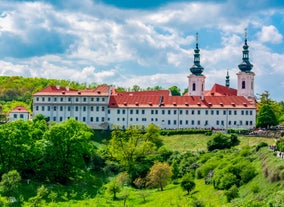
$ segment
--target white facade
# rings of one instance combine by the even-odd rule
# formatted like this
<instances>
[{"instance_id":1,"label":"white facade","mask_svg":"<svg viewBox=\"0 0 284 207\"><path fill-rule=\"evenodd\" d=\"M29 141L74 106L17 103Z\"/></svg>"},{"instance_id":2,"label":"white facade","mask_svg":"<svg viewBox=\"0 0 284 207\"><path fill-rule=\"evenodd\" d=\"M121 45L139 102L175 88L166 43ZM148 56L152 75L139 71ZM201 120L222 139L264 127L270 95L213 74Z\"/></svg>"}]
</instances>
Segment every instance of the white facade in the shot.
<instances>
[{"instance_id":1,"label":"white facade","mask_svg":"<svg viewBox=\"0 0 284 207\"><path fill-rule=\"evenodd\" d=\"M201 76L197 76L192 74L188 76L188 95L191 96L202 96L204 94L204 90L205 80L206 77L202 75Z\"/></svg>"},{"instance_id":2,"label":"white facade","mask_svg":"<svg viewBox=\"0 0 284 207\"><path fill-rule=\"evenodd\" d=\"M254 78L255 74L252 72L248 73L244 72L239 72L238 74L237 72L238 80L238 86L237 95L240 96L244 96L249 99L253 99L255 98L254 91Z\"/></svg>"}]
</instances>

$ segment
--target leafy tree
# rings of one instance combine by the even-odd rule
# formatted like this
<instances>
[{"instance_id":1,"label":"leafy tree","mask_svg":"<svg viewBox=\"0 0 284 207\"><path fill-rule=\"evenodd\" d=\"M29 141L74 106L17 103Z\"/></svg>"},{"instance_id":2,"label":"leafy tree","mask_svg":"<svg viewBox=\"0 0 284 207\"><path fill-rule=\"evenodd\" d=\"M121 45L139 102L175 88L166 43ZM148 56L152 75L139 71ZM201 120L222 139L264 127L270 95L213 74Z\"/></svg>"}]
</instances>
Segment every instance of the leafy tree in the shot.
<instances>
[{"instance_id":1,"label":"leafy tree","mask_svg":"<svg viewBox=\"0 0 284 207\"><path fill-rule=\"evenodd\" d=\"M117 179L114 179L106 185L107 192L111 194L112 194L113 198L113 200L117 200L117 192L118 194L121 190L121 187L117 181Z\"/></svg>"},{"instance_id":2,"label":"leafy tree","mask_svg":"<svg viewBox=\"0 0 284 207\"><path fill-rule=\"evenodd\" d=\"M93 145L91 145L90 140L94 133L84 123L78 122L73 119L69 119L61 123L51 126L49 130L44 134L44 138L45 142L42 142L42 146L44 150L44 155L42 161L43 169L42 167L43 172L42 173L47 176L47 179L52 182L66 183L71 178L75 178L78 173L83 170L86 166L86 160L90 158L94 151Z\"/></svg>"},{"instance_id":3,"label":"leafy tree","mask_svg":"<svg viewBox=\"0 0 284 207\"><path fill-rule=\"evenodd\" d=\"M263 104L260 108L260 110L259 110L256 122L256 126L258 127L265 128L269 128L270 126L274 126L278 124L279 123L276 117L274 112L269 104Z\"/></svg>"},{"instance_id":4,"label":"leafy tree","mask_svg":"<svg viewBox=\"0 0 284 207\"><path fill-rule=\"evenodd\" d=\"M20 175L16 170L11 170L13 171L9 171L9 172L2 175L2 179L0 183L0 187L2 194L8 197L13 196L17 196L18 194L18 190L19 184L21 180L21 176Z\"/></svg>"},{"instance_id":5,"label":"leafy tree","mask_svg":"<svg viewBox=\"0 0 284 207\"><path fill-rule=\"evenodd\" d=\"M145 136L146 141L148 141L155 144L157 148L161 147L163 144L162 139L160 137L160 129L157 125L153 124L149 124L147 128L146 127L146 132L144 136Z\"/></svg>"},{"instance_id":6,"label":"leafy tree","mask_svg":"<svg viewBox=\"0 0 284 207\"><path fill-rule=\"evenodd\" d=\"M195 187L195 183L193 177L189 174L187 174L183 176L180 184L182 188L182 189L187 191L187 195L189 195L189 194Z\"/></svg>"},{"instance_id":7,"label":"leafy tree","mask_svg":"<svg viewBox=\"0 0 284 207\"><path fill-rule=\"evenodd\" d=\"M153 187L159 187L162 192L164 188L167 184L168 184L171 179L172 175L172 168L170 167L168 163L164 162L165 163L157 162L151 167L150 171L147 176L148 183L148 186Z\"/></svg>"},{"instance_id":8,"label":"leafy tree","mask_svg":"<svg viewBox=\"0 0 284 207\"><path fill-rule=\"evenodd\" d=\"M176 86L172 86L168 89L171 91L172 96L180 96L181 94L180 89Z\"/></svg>"},{"instance_id":9,"label":"leafy tree","mask_svg":"<svg viewBox=\"0 0 284 207\"><path fill-rule=\"evenodd\" d=\"M136 126L129 126L126 130L122 130L116 129L112 131L112 137L107 147L107 155L109 160L113 160L118 162L122 169L127 171L130 177L131 181L138 177L145 176L150 167L153 163L153 159L157 156L157 148L154 143L150 140L146 139L144 134L140 127ZM153 137L149 133L147 137Z\"/></svg>"},{"instance_id":10,"label":"leafy tree","mask_svg":"<svg viewBox=\"0 0 284 207\"><path fill-rule=\"evenodd\" d=\"M29 198L29 203L30 203L32 207L35 207L44 206L46 202L45 202L44 198L48 195L48 189L42 185L43 186L41 186L37 188L37 192L36 196Z\"/></svg>"},{"instance_id":11,"label":"leafy tree","mask_svg":"<svg viewBox=\"0 0 284 207\"><path fill-rule=\"evenodd\" d=\"M141 87L137 85L133 85L132 90L133 91L135 91L136 92L141 90Z\"/></svg>"}]
</instances>

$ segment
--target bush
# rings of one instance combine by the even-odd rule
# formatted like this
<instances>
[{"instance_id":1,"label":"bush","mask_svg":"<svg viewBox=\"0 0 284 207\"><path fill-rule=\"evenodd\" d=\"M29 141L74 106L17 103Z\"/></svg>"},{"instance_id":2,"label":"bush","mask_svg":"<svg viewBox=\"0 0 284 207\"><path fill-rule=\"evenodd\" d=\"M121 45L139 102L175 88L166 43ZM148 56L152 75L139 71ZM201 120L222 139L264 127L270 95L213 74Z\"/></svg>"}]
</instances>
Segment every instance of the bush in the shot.
<instances>
[{"instance_id":1,"label":"bush","mask_svg":"<svg viewBox=\"0 0 284 207\"><path fill-rule=\"evenodd\" d=\"M231 142L231 138L221 133L218 133L214 134L212 139L207 142L207 147L208 151L212 151L216 149L223 149L230 148L232 146Z\"/></svg>"},{"instance_id":2,"label":"bush","mask_svg":"<svg viewBox=\"0 0 284 207\"><path fill-rule=\"evenodd\" d=\"M236 176L236 175L232 174L234 173L227 172L224 170L217 170L212 179L212 182L215 189L226 190L230 188L234 185L236 185L238 184L238 180Z\"/></svg>"},{"instance_id":3,"label":"bush","mask_svg":"<svg viewBox=\"0 0 284 207\"><path fill-rule=\"evenodd\" d=\"M229 190L225 191L225 196L227 197L227 201L229 202L235 198L239 197L239 191L236 185L233 185Z\"/></svg>"},{"instance_id":4,"label":"bush","mask_svg":"<svg viewBox=\"0 0 284 207\"><path fill-rule=\"evenodd\" d=\"M259 149L263 147L267 147L268 145L268 144L264 142L260 142L256 147L256 152L260 150Z\"/></svg>"}]
</instances>

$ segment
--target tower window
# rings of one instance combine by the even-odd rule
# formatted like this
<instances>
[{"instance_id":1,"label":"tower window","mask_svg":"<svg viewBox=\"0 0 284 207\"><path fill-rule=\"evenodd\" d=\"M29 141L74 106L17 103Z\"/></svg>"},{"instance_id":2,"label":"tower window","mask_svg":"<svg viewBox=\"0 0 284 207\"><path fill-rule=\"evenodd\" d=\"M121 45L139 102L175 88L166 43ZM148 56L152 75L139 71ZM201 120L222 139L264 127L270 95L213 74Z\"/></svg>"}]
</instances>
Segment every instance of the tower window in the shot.
<instances>
[{"instance_id":1,"label":"tower window","mask_svg":"<svg viewBox=\"0 0 284 207\"><path fill-rule=\"evenodd\" d=\"M242 89L243 89L247 88L245 86L245 81L242 81Z\"/></svg>"},{"instance_id":2,"label":"tower window","mask_svg":"<svg viewBox=\"0 0 284 207\"><path fill-rule=\"evenodd\" d=\"M196 85L197 84L193 83L192 88L193 91L197 90L196 89Z\"/></svg>"}]
</instances>

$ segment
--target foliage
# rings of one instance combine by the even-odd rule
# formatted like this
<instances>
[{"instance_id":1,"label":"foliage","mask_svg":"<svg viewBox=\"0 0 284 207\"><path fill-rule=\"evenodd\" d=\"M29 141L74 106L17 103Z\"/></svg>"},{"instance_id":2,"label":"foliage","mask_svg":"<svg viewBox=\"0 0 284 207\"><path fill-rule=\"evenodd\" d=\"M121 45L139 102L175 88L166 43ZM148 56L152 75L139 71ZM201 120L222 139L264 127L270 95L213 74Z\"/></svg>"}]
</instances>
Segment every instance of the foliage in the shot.
<instances>
[{"instance_id":1,"label":"foliage","mask_svg":"<svg viewBox=\"0 0 284 207\"><path fill-rule=\"evenodd\" d=\"M183 189L187 191L187 195L189 195L189 194L195 187L195 183L193 177L189 174L187 174L183 176L181 180L181 183L180 184Z\"/></svg>"},{"instance_id":2,"label":"foliage","mask_svg":"<svg viewBox=\"0 0 284 207\"><path fill-rule=\"evenodd\" d=\"M18 190L19 184L21 180L21 176L20 175L16 170L11 170L13 171L9 171L9 172L2 175L2 179L0 183L0 187L1 191L2 194L8 197L15 196L17 197L18 195Z\"/></svg>"},{"instance_id":3,"label":"foliage","mask_svg":"<svg viewBox=\"0 0 284 207\"><path fill-rule=\"evenodd\" d=\"M107 151L106 155L108 159L112 160L118 163L122 170L126 170L130 177L132 182L136 177L146 176L147 172L152 165L154 158L158 155L156 146L158 138L157 134L158 132L155 127L149 126L150 129L146 128L146 134L137 126L131 126L124 130L116 129L112 131L112 137L107 147Z\"/></svg>"},{"instance_id":4,"label":"foliage","mask_svg":"<svg viewBox=\"0 0 284 207\"><path fill-rule=\"evenodd\" d=\"M231 188L225 191L225 194L227 198L228 203L229 202L233 199L239 197L239 191L237 186L235 185L234 184Z\"/></svg>"},{"instance_id":5,"label":"foliage","mask_svg":"<svg viewBox=\"0 0 284 207\"><path fill-rule=\"evenodd\" d=\"M107 184L106 185L106 189L108 193L112 194L113 200L116 200L117 198L117 192L118 194L121 190L121 186L117 180L116 178L114 179Z\"/></svg>"},{"instance_id":6,"label":"foliage","mask_svg":"<svg viewBox=\"0 0 284 207\"><path fill-rule=\"evenodd\" d=\"M276 145L276 147L279 151L284 152L284 139L283 138L279 138L281 139L277 140Z\"/></svg>"},{"instance_id":7,"label":"foliage","mask_svg":"<svg viewBox=\"0 0 284 207\"><path fill-rule=\"evenodd\" d=\"M181 94L180 90L181 91L177 86L172 86L168 89L171 91L171 95L174 96L180 96Z\"/></svg>"},{"instance_id":8,"label":"foliage","mask_svg":"<svg viewBox=\"0 0 284 207\"><path fill-rule=\"evenodd\" d=\"M208 141L207 146L208 151L211 151L217 149L224 149L229 148L238 144L239 142L238 138L237 138L236 134L232 134L229 136L226 135L221 133L217 133L213 135L211 136L213 136L211 140Z\"/></svg>"},{"instance_id":9,"label":"foliage","mask_svg":"<svg viewBox=\"0 0 284 207\"><path fill-rule=\"evenodd\" d=\"M149 173L147 175L147 181L148 179L147 185L150 187L159 187L162 192L164 188L167 184L168 184L171 179L172 175L172 168L166 162L162 163L160 162L156 162L151 168Z\"/></svg>"},{"instance_id":10,"label":"foliage","mask_svg":"<svg viewBox=\"0 0 284 207\"><path fill-rule=\"evenodd\" d=\"M93 146L89 142L93 134L89 128L85 124L78 122L73 119L69 119L57 125L51 126L49 130L44 134L44 138L46 141L43 148L46 153L43 157L42 162L44 166L42 172L46 177L49 181L54 182L66 183L70 178L74 178L86 165L85 160L91 157L93 150Z\"/></svg>"},{"instance_id":11,"label":"foliage","mask_svg":"<svg viewBox=\"0 0 284 207\"><path fill-rule=\"evenodd\" d=\"M269 145L266 142L261 142L256 146L256 153L259 149L263 147L267 147ZM283 146L284 147L284 146ZM284 148L283 149L284 149Z\"/></svg>"},{"instance_id":12,"label":"foliage","mask_svg":"<svg viewBox=\"0 0 284 207\"><path fill-rule=\"evenodd\" d=\"M276 126L279 123L274 112L269 104L264 104L260 107L256 121L256 126L259 127L264 128L268 128L272 126Z\"/></svg>"}]
</instances>

